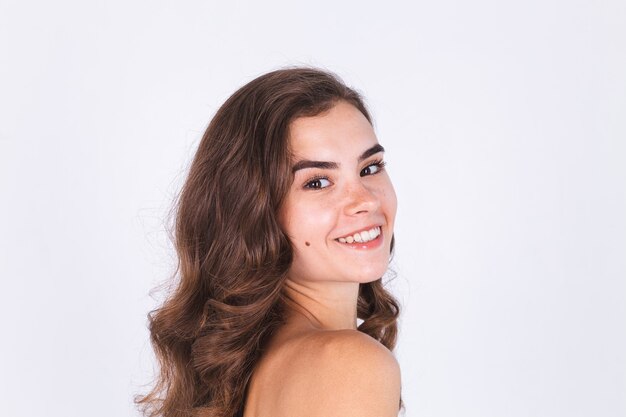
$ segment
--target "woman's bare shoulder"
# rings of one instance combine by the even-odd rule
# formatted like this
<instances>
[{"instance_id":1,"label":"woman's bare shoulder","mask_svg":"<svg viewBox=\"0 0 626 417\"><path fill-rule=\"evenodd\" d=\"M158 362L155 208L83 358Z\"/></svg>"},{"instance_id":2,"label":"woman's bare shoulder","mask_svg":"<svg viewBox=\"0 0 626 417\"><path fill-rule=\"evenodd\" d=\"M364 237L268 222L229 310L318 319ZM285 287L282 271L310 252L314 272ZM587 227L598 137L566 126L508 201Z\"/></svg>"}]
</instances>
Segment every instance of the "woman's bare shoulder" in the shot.
<instances>
[{"instance_id":1,"label":"woman's bare shoulder","mask_svg":"<svg viewBox=\"0 0 626 417\"><path fill-rule=\"evenodd\" d=\"M309 335L306 341L310 348L306 352L312 357L306 358L319 365L340 365L345 363L349 364L358 365L364 362L376 361L376 363L385 367L394 367L398 365L394 355L383 345L378 341L365 333L355 330L337 330L333 331L322 331Z\"/></svg>"},{"instance_id":2,"label":"woman's bare shoulder","mask_svg":"<svg viewBox=\"0 0 626 417\"><path fill-rule=\"evenodd\" d=\"M394 355L382 344L364 333L354 330L339 330L318 332L307 335L300 340L298 354L293 355L289 367L284 374L282 388L284 404L292 415L307 416L357 416L361 417L374 416L397 416L400 393L400 368Z\"/></svg>"}]
</instances>

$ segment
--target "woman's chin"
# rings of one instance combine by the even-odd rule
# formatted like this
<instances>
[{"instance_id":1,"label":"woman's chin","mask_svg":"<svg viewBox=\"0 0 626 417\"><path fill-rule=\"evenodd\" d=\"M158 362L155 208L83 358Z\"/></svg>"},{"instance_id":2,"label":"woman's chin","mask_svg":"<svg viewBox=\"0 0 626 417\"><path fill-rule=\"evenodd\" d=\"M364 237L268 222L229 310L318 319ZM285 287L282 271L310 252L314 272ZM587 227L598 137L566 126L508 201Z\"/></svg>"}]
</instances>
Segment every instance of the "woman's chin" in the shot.
<instances>
[{"instance_id":1,"label":"woman's chin","mask_svg":"<svg viewBox=\"0 0 626 417\"><path fill-rule=\"evenodd\" d=\"M357 275L353 275L354 279L360 283L367 283L375 281L381 278L387 271L388 264L383 267L378 266L366 269L362 271Z\"/></svg>"}]
</instances>

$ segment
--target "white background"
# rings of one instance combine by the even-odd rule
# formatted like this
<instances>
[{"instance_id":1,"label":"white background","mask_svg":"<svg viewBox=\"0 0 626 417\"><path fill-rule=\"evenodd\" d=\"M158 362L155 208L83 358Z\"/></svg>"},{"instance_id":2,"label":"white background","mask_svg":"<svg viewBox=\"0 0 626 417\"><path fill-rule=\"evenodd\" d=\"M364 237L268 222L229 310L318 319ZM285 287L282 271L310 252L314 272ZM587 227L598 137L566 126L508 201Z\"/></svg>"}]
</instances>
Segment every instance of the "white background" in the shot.
<instances>
[{"instance_id":1,"label":"white background","mask_svg":"<svg viewBox=\"0 0 626 417\"><path fill-rule=\"evenodd\" d=\"M365 94L374 116L380 142L387 148L388 167L398 193L397 250L393 265L398 274L391 287L404 306L397 355L401 366L407 417L626 416L626 4L622 1L433 1L429 2L159 1L0 1L0 335L0 414L13 417L136 416L131 397L151 380L153 360L146 327L146 313L158 303L148 293L171 274L175 262L165 229L165 217L200 138L213 113L234 90L260 74L286 65L309 64L329 68Z\"/></svg>"}]
</instances>

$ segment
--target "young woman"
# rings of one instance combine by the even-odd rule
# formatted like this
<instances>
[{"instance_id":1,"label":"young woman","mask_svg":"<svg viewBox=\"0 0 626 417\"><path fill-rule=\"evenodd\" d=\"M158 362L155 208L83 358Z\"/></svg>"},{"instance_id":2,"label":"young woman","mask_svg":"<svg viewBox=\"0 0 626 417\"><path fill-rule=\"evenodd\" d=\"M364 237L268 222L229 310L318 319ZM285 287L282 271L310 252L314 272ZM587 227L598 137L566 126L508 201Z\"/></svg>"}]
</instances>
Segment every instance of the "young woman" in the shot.
<instances>
[{"instance_id":1,"label":"young woman","mask_svg":"<svg viewBox=\"0 0 626 417\"><path fill-rule=\"evenodd\" d=\"M328 72L312 68L290 68L262 75L236 91L216 113L201 141L176 206L175 244L179 258L177 285L163 305L149 315L152 342L162 370L153 391L137 400L148 416L291 417L396 417L401 407L399 365L392 353L396 341L399 304L381 284L392 253L396 197L383 163L384 150L373 131L370 116L359 94Z\"/></svg>"}]
</instances>

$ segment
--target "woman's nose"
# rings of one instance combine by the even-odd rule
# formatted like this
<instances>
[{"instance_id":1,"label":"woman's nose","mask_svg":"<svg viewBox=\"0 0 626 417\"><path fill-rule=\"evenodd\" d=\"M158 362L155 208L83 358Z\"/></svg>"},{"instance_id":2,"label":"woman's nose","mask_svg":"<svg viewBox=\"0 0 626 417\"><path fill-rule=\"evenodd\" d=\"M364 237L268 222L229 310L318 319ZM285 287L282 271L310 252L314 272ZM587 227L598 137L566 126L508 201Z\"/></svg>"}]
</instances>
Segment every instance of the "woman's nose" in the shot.
<instances>
[{"instance_id":1,"label":"woman's nose","mask_svg":"<svg viewBox=\"0 0 626 417\"><path fill-rule=\"evenodd\" d=\"M345 214L350 215L358 214L362 212L367 213L371 213L379 209L381 203L380 200L375 192L367 187L361 182L356 182L347 186L346 195Z\"/></svg>"}]
</instances>

